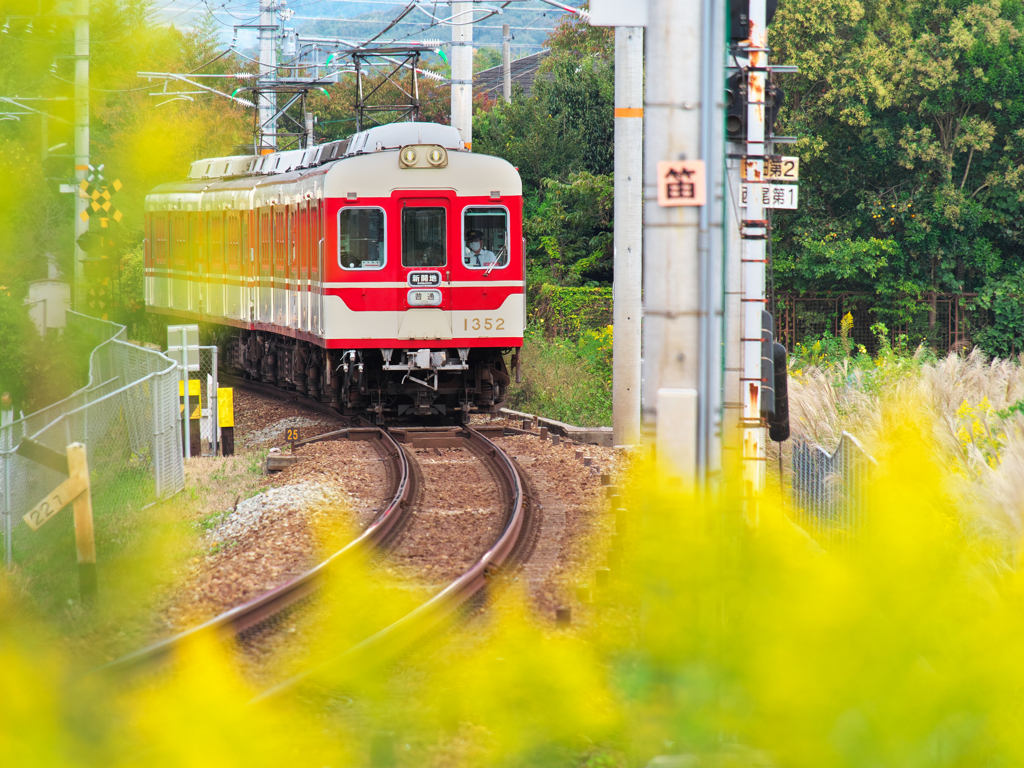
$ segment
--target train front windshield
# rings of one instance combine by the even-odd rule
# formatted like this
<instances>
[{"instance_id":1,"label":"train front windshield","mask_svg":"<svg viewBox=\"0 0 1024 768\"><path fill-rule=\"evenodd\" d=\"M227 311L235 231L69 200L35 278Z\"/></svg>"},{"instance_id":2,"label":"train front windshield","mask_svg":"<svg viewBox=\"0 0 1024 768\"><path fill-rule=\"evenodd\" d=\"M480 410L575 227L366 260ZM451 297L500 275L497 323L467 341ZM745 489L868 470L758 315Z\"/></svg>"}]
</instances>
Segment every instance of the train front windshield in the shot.
<instances>
[{"instance_id":1,"label":"train front windshield","mask_svg":"<svg viewBox=\"0 0 1024 768\"><path fill-rule=\"evenodd\" d=\"M402 210L402 267L443 267L446 263L446 232L445 209L440 207L407 207Z\"/></svg>"}]
</instances>

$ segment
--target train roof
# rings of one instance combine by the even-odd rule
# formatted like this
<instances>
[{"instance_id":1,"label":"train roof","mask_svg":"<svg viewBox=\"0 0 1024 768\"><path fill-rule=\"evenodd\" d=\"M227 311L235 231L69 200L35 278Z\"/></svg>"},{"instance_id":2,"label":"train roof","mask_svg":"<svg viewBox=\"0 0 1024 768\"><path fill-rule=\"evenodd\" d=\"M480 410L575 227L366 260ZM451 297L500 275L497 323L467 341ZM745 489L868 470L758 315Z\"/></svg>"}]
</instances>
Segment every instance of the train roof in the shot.
<instances>
[{"instance_id":1,"label":"train roof","mask_svg":"<svg viewBox=\"0 0 1024 768\"><path fill-rule=\"evenodd\" d=\"M358 133L347 139L300 149L254 156L246 155L201 159L190 164L189 180L219 179L283 174L316 167L346 157L378 151L396 150L411 144L432 144L456 151L464 150L464 143L454 127L432 123L418 123L405 122L376 126Z\"/></svg>"},{"instance_id":2,"label":"train roof","mask_svg":"<svg viewBox=\"0 0 1024 768\"><path fill-rule=\"evenodd\" d=\"M424 190L449 189L461 196L489 197L522 195L521 181L517 169L501 158L468 152L454 127L428 123L397 123L372 128L356 134L344 142L334 142L311 148L245 158L214 158L193 163L189 181L160 185L146 199L146 210L173 209L181 210L218 209L246 209L254 205L294 204L305 198L342 197L349 199L390 197L395 190ZM447 153L443 167L405 167L400 160L398 150L410 146L443 147ZM248 173L240 176L217 176L219 170L241 168L241 159L249 163Z\"/></svg>"}]
</instances>

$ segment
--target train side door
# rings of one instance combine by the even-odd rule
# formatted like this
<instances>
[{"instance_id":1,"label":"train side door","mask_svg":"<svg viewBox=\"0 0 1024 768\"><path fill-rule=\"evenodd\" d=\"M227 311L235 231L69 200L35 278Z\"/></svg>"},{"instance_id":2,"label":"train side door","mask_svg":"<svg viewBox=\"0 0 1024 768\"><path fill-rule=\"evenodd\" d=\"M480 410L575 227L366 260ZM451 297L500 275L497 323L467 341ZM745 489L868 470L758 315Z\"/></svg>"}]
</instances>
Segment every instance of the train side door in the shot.
<instances>
[{"instance_id":1,"label":"train side door","mask_svg":"<svg viewBox=\"0 0 1024 768\"><path fill-rule=\"evenodd\" d=\"M324 335L321 323L323 296L323 283L325 274L323 229L321 219L321 208L317 200L313 200L311 204L310 219L310 227L312 246L311 282L312 286L310 331L320 336Z\"/></svg>"},{"instance_id":2,"label":"train side door","mask_svg":"<svg viewBox=\"0 0 1024 768\"><path fill-rule=\"evenodd\" d=\"M299 264L299 236L300 220L298 214L299 208L296 204L287 207L288 229L288 283L288 326L296 330L300 324L299 301L299 293L301 289L301 278Z\"/></svg>"},{"instance_id":3,"label":"train side door","mask_svg":"<svg viewBox=\"0 0 1024 768\"><path fill-rule=\"evenodd\" d=\"M299 269L298 293L299 309L299 330L309 332L309 299L310 283L309 278L310 256L310 240L311 236L308 203L304 201L298 205L298 225L297 229L298 237Z\"/></svg>"},{"instance_id":4,"label":"train side door","mask_svg":"<svg viewBox=\"0 0 1024 768\"><path fill-rule=\"evenodd\" d=\"M400 260L400 275L406 284L397 297L400 314L398 339L452 339L450 268L450 261L461 258L458 252L450 254L449 234L457 224L452 221L451 205L446 198L405 198L399 200Z\"/></svg>"},{"instance_id":5,"label":"train side door","mask_svg":"<svg viewBox=\"0 0 1024 768\"><path fill-rule=\"evenodd\" d=\"M190 246L190 264L191 270L190 283L192 291L192 311L202 314L209 314L209 302L207 282L209 278L209 267L207 261L206 232L205 222L207 215L199 210L189 213L191 241Z\"/></svg>"}]
</instances>

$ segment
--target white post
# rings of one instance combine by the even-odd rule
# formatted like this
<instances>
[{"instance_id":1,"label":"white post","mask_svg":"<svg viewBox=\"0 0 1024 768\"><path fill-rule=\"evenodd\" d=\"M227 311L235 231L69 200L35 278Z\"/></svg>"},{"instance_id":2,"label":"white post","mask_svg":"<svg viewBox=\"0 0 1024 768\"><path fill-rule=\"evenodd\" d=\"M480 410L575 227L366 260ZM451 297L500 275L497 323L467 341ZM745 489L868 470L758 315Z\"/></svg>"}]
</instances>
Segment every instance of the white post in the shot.
<instances>
[{"instance_id":1,"label":"white post","mask_svg":"<svg viewBox=\"0 0 1024 768\"><path fill-rule=\"evenodd\" d=\"M511 103L511 82L510 25L506 23L502 28L502 32L503 84L503 96L506 103Z\"/></svg>"},{"instance_id":2,"label":"white post","mask_svg":"<svg viewBox=\"0 0 1024 768\"><path fill-rule=\"evenodd\" d=\"M643 77L644 27L618 27L615 32L616 40L615 67L614 229L613 338L613 437L617 445L636 444L640 438L642 270L643 168L644 157L643 116Z\"/></svg>"},{"instance_id":3,"label":"white post","mask_svg":"<svg viewBox=\"0 0 1024 768\"><path fill-rule=\"evenodd\" d=\"M218 389L219 385L218 368L218 356L219 348L214 344L212 351L212 377L213 381L212 392L208 398L210 414L212 452L214 458L219 454L219 426L218 403Z\"/></svg>"},{"instance_id":4,"label":"white post","mask_svg":"<svg viewBox=\"0 0 1024 768\"><path fill-rule=\"evenodd\" d=\"M276 22L274 20L274 0L260 0L259 31L259 62L260 84L269 84L275 82L277 78ZM259 96L259 121L261 128L260 142L262 147L277 148L276 121L271 121L276 112L277 99L274 91L260 91Z\"/></svg>"},{"instance_id":5,"label":"white post","mask_svg":"<svg viewBox=\"0 0 1024 768\"><path fill-rule=\"evenodd\" d=\"M678 445L697 446L697 423L672 423L671 414L659 414L657 393L661 388L700 390L699 372L700 336L699 258L698 254L699 208L689 207L660 207L657 201L657 162L700 159L701 91L699 74L701 62L701 0L650 0L648 8L649 30L646 34L646 61L644 175L645 182L643 368L642 416L645 430L672 435Z\"/></svg>"},{"instance_id":6,"label":"white post","mask_svg":"<svg viewBox=\"0 0 1024 768\"><path fill-rule=\"evenodd\" d=\"M90 0L75 0L74 8L75 20L75 67L74 112L75 176L79 184L89 176L90 148L89 107L89 72L90 38L89 22ZM75 311L84 312L86 308L85 274L83 261L84 253L77 244L77 239L88 230L88 219L83 218L90 200L81 189L75 192L74 249L74 265Z\"/></svg>"},{"instance_id":7,"label":"white post","mask_svg":"<svg viewBox=\"0 0 1024 768\"><path fill-rule=\"evenodd\" d=\"M743 492L748 523L756 525L759 520L758 502L763 489L766 466L765 433L760 414L762 313L766 307L766 237L770 235L766 222L767 216L760 194L749 194L745 210L741 210L741 292L742 315L741 358L742 372L740 381L743 406L742 421L742 462ZM765 153L765 108L767 85L767 63L766 0L751 0L749 10L750 34L747 60L748 68L747 83L748 106L747 115L747 137L744 162L747 180L757 182L763 179L763 160Z\"/></svg>"},{"instance_id":8,"label":"white post","mask_svg":"<svg viewBox=\"0 0 1024 768\"><path fill-rule=\"evenodd\" d=\"M473 28L471 22L473 4L469 2L452 2L452 11L454 26L452 26L451 85L451 124L458 129L461 138L467 149L471 149L472 132Z\"/></svg>"},{"instance_id":9,"label":"white post","mask_svg":"<svg viewBox=\"0 0 1024 768\"><path fill-rule=\"evenodd\" d=\"M659 471L663 476L679 478L688 491L694 482L698 477L697 441L680 441L675 438L675 431L692 434L697 432L698 410L698 394L696 390L681 388L662 388L657 391L657 407L660 420L673 426L672 430L659 430L656 436L656 460Z\"/></svg>"}]
</instances>

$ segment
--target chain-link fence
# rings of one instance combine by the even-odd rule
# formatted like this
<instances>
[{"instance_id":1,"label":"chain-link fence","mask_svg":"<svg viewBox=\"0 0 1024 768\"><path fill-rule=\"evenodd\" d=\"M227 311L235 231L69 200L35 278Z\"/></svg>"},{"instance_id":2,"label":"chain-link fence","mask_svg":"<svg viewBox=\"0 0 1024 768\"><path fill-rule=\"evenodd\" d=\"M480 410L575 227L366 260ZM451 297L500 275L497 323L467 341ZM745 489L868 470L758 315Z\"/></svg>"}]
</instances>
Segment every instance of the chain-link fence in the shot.
<instances>
[{"instance_id":1,"label":"chain-link fence","mask_svg":"<svg viewBox=\"0 0 1024 768\"><path fill-rule=\"evenodd\" d=\"M62 455L70 443L78 442L86 445L90 474L97 555L102 574L103 562L129 555L143 545L148 527L144 507L184 487L178 388L179 375L175 362L159 352L124 341L125 327L68 311L68 324L96 340L91 357L89 384L66 399L9 425L0 436L0 499L3 515L2 539L5 564L18 568L35 594L58 605L78 596L77 567L73 522L70 505L34 532L20 517L66 479L65 475L18 454L18 447L27 437Z\"/></svg>"},{"instance_id":2,"label":"chain-link fence","mask_svg":"<svg viewBox=\"0 0 1024 768\"><path fill-rule=\"evenodd\" d=\"M821 447L799 440L794 442L792 453L792 501L799 523L816 538L841 542L853 538L864 524L867 511L867 487L871 468L876 462L852 435L843 431L838 447L831 455Z\"/></svg>"}]
</instances>

